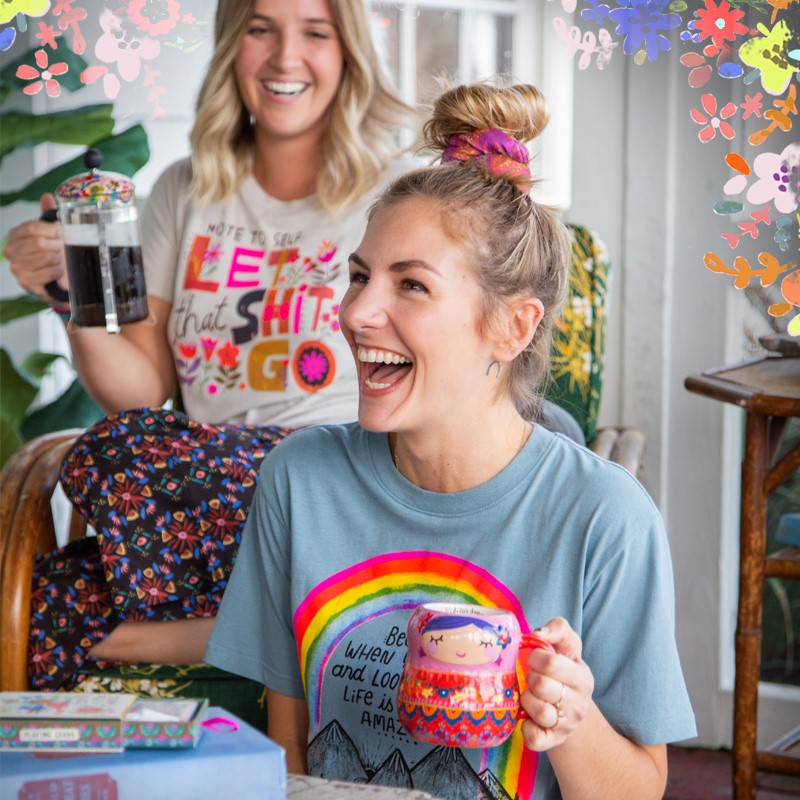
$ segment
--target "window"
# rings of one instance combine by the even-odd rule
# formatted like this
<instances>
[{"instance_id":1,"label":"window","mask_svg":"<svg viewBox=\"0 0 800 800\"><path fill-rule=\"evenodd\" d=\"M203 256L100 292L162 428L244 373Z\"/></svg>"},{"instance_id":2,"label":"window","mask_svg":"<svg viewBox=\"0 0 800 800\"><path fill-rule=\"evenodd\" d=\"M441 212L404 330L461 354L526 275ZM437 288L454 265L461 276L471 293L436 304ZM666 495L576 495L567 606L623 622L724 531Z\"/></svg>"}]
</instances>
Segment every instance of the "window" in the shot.
<instances>
[{"instance_id":1,"label":"window","mask_svg":"<svg viewBox=\"0 0 800 800\"><path fill-rule=\"evenodd\" d=\"M572 62L561 53L562 42L552 33L552 17L565 14L559 4L521 0L420 0L414 3L395 3L372 0L371 4L379 46L384 52L387 66L405 100L424 109L439 92L438 77L467 82L505 75L517 81L534 83L545 93L550 109L550 121L543 136L532 147L534 173L542 180L537 189L539 199L563 207L570 204L572 145Z\"/></svg>"}]
</instances>

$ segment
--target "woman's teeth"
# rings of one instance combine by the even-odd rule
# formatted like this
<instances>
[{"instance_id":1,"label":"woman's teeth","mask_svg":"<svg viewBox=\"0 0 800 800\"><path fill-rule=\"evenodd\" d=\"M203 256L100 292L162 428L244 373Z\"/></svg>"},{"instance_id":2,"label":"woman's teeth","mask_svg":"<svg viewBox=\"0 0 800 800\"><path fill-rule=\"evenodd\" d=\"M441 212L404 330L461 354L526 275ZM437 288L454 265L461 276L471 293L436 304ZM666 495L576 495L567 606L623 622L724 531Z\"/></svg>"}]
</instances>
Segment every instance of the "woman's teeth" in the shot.
<instances>
[{"instance_id":1,"label":"woman's teeth","mask_svg":"<svg viewBox=\"0 0 800 800\"><path fill-rule=\"evenodd\" d=\"M357 350L357 356L359 361L363 363L373 364L394 365L411 365L411 361L403 356L396 353L374 349L370 349L360 346ZM373 390L378 390L385 389L391 386L392 382L378 382L365 375L364 379L366 387ZM387 372L385 368L369 369L373 377L379 372L382 372L385 376ZM389 374L393 374L397 370L389 370Z\"/></svg>"},{"instance_id":2,"label":"woman's teeth","mask_svg":"<svg viewBox=\"0 0 800 800\"><path fill-rule=\"evenodd\" d=\"M267 90L273 93L283 95L294 95L298 94L304 90L306 85L301 82L280 82L264 81L263 84Z\"/></svg>"},{"instance_id":3,"label":"woman's teeth","mask_svg":"<svg viewBox=\"0 0 800 800\"><path fill-rule=\"evenodd\" d=\"M365 347L358 347L357 354L359 361L369 363L400 364L411 363L410 360L398 354L385 351L363 348Z\"/></svg>"}]
</instances>

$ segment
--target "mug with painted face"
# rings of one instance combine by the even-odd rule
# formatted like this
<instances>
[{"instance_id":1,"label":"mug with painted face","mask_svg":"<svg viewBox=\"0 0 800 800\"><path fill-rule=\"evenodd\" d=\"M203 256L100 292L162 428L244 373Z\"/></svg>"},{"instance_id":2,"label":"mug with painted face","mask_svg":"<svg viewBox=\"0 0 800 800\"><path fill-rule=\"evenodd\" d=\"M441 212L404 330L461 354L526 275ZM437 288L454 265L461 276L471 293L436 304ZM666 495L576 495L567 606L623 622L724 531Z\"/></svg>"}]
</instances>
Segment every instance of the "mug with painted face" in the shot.
<instances>
[{"instance_id":1,"label":"mug with painted face","mask_svg":"<svg viewBox=\"0 0 800 800\"><path fill-rule=\"evenodd\" d=\"M554 653L552 645L534 634L522 634L515 614L506 610L466 604L430 603L418 606L411 615L407 630L408 652L398 690L397 705L399 720L414 739L427 743L459 747L493 747L503 743L512 733L518 721L526 716L520 707L520 677L528 670L522 658L532 649L544 649Z\"/></svg>"}]
</instances>

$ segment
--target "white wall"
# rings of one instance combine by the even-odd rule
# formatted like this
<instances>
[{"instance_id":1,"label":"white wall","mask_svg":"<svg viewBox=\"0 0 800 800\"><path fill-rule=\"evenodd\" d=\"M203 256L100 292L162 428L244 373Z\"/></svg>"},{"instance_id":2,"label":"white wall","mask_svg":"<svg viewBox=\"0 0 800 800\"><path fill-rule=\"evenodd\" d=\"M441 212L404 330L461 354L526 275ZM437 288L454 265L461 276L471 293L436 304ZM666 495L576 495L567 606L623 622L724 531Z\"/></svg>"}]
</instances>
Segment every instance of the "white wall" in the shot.
<instances>
[{"instance_id":1,"label":"white wall","mask_svg":"<svg viewBox=\"0 0 800 800\"><path fill-rule=\"evenodd\" d=\"M701 92L713 92L721 105L741 90L741 81L714 80L701 90L692 90L675 53L639 67L618 51L606 70L575 71L575 114L572 219L595 228L609 245L612 263L608 357L600 423L636 425L645 431L648 445L644 482L665 516L675 567L679 648L697 718L700 744L711 746L731 745L733 651L738 533L738 488L742 418L739 409L690 393L683 387L686 376L737 361L748 355L744 319L748 314L742 293L732 288L732 278L712 273L703 266L703 254L711 249L730 261L732 252L719 234L736 226L712 212L713 204L723 198L722 186L733 173L724 163L727 143L718 135L712 143L701 145L688 109L699 106ZM778 690L766 686L760 701L759 742L770 743L800 720L800 689ZM732 148L752 157L742 144L741 131ZM770 150L780 150L789 140L770 142ZM771 237L757 244L774 253ZM753 262L758 251L740 249Z\"/></svg>"}]
</instances>

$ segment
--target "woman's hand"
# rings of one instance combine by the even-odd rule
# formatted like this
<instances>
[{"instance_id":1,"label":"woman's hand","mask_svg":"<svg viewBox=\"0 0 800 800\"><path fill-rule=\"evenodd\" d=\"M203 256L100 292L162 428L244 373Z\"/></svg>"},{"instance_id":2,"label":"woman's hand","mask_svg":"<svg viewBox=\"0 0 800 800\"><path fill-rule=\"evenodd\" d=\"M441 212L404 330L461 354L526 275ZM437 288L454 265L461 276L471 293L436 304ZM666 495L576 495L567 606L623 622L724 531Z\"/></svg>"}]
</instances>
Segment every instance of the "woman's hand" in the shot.
<instances>
[{"instance_id":1,"label":"woman's hand","mask_svg":"<svg viewBox=\"0 0 800 800\"><path fill-rule=\"evenodd\" d=\"M66 266L61 226L57 223L38 220L31 220L14 227L9 231L7 244L3 252L10 263L10 269L20 287L27 292L50 304L54 304L55 300L44 288L50 281L57 281L62 288L67 289ZM41 211L56 209L56 200L52 194L44 194L41 199Z\"/></svg>"},{"instance_id":2,"label":"woman's hand","mask_svg":"<svg viewBox=\"0 0 800 800\"><path fill-rule=\"evenodd\" d=\"M561 744L573 733L589 713L594 685L594 678L588 666L581 658L582 642L564 618L556 617L535 633L552 644L557 652L551 653L541 650L533 650L528 657L527 689L521 695L521 705L529 718L523 722L522 732L525 745L531 750L544 751Z\"/></svg>"}]
</instances>

